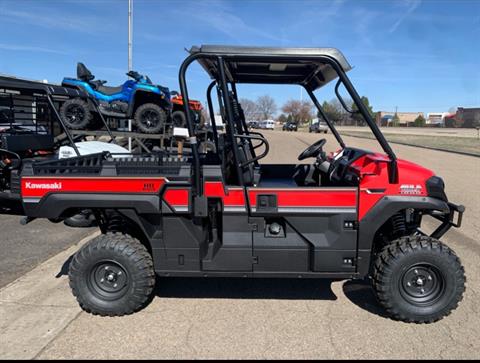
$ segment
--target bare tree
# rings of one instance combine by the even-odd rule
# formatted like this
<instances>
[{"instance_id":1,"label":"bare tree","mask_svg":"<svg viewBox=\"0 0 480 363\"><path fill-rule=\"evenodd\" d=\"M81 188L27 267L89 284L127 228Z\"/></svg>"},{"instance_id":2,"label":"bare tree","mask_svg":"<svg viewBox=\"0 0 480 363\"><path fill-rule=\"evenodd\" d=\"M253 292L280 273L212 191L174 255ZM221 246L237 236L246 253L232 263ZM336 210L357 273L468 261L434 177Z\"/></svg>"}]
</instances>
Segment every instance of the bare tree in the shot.
<instances>
[{"instance_id":1,"label":"bare tree","mask_svg":"<svg viewBox=\"0 0 480 363\"><path fill-rule=\"evenodd\" d=\"M257 107L259 113L264 120L269 119L271 119L276 112L277 110L277 106L274 99L268 95L264 95L259 97L256 102Z\"/></svg>"},{"instance_id":2,"label":"bare tree","mask_svg":"<svg viewBox=\"0 0 480 363\"><path fill-rule=\"evenodd\" d=\"M238 100L244 112L245 117L246 121L257 120L259 117L259 112L257 104L253 101L252 100L243 98L243 99Z\"/></svg>"},{"instance_id":3,"label":"bare tree","mask_svg":"<svg viewBox=\"0 0 480 363\"><path fill-rule=\"evenodd\" d=\"M312 109L313 111L313 104L310 102L305 100L303 101L295 100L291 99L286 102L282 107L282 111L292 117L294 122L298 124L303 123L311 119L313 114Z\"/></svg>"}]
</instances>

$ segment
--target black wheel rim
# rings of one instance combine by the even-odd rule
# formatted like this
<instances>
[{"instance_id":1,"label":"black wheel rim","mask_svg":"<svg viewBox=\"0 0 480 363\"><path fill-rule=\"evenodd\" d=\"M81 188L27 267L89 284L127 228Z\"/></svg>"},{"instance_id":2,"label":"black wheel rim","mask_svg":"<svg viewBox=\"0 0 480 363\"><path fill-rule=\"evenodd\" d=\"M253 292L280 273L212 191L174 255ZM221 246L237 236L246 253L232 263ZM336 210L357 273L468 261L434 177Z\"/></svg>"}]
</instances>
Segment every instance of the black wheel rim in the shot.
<instances>
[{"instance_id":1,"label":"black wheel rim","mask_svg":"<svg viewBox=\"0 0 480 363\"><path fill-rule=\"evenodd\" d=\"M400 290L401 294L406 301L417 306L430 306L439 300L445 292L445 280L439 269L432 265L428 264L416 264L407 269L400 280Z\"/></svg>"},{"instance_id":2,"label":"black wheel rim","mask_svg":"<svg viewBox=\"0 0 480 363\"><path fill-rule=\"evenodd\" d=\"M113 300L123 297L127 291L130 281L128 273L124 267L117 263L112 261L103 261L96 264L92 269L89 278L89 286L92 292L98 297L105 300Z\"/></svg>"},{"instance_id":3,"label":"black wheel rim","mask_svg":"<svg viewBox=\"0 0 480 363\"><path fill-rule=\"evenodd\" d=\"M158 112L157 112L153 110L144 110L140 116L140 121L143 126L147 129L153 129L160 125L161 121L161 117Z\"/></svg>"},{"instance_id":4,"label":"black wheel rim","mask_svg":"<svg viewBox=\"0 0 480 363\"><path fill-rule=\"evenodd\" d=\"M66 118L69 123L70 121L70 124L78 124L82 122L84 120L85 116L85 112L83 108L83 107L76 105L70 105L67 109L65 113Z\"/></svg>"},{"instance_id":5,"label":"black wheel rim","mask_svg":"<svg viewBox=\"0 0 480 363\"><path fill-rule=\"evenodd\" d=\"M183 119L182 117L178 115L174 115L173 118L173 122L174 126L178 127L182 127L183 125Z\"/></svg>"}]
</instances>

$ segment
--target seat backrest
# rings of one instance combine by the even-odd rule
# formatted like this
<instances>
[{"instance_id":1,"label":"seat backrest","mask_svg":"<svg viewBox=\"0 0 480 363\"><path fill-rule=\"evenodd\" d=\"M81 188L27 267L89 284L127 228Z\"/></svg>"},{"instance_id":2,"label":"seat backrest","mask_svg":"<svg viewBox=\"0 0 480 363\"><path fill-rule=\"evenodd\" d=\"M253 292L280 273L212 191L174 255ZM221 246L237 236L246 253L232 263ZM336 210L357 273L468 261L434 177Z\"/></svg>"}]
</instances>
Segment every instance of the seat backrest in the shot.
<instances>
[{"instance_id":1,"label":"seat backrest","mask_svg":"<svg viewBox=\"0 0 480 363\"><path fill-rule=\"evenodd\" d=\"M79 62L77 64L77 78L83 81L87 81L86 82L93 80L95 77L88 69L83 63Z\"/></svg>"},{"instance_id":2,"label":"seat backrest","mask_svg":"<svg viewBox=\"0 0 480 363\"><path fill-rule=\"evenodd\" d=\"M255 182L255 174L254 163L250 163L240 168L243 176L243 181L246 186L252 186ZM238 146L239 163L242 164L249 160L253 158L250 151L250 146L246 143L241 142Z\"/></svg>"}]
</instances>

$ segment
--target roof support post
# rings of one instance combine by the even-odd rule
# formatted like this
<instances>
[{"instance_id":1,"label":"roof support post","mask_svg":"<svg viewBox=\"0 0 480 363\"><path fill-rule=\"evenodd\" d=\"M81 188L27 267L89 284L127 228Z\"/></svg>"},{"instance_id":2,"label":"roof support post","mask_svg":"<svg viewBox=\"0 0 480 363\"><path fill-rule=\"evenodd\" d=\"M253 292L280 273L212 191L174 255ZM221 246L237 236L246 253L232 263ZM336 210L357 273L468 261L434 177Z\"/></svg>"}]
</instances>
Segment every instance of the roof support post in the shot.
<instances>
[{"instance_id":1,"label":"roof support post","mask_svg":"<svg viewBox=\"0 0 480 363\"><path fill-rule=\"evenodd\" d=\"M200 53L198 54L193 54L186 58L182 64L179 71L179 83L184 105L183 105L186 118L189 135L190 146L192 151L193 164L192 187L192 196L203 196L203 190L201 180L201 174L197 140L193 123L193 119L189 107L189 98L186 83L186 72L190 64L195 60L203 56Z\"/></svg>"},{"instance_id":2,"label":"roof support post","mask_svg":"<svg viewBox=\"0 0 480 363\"><path fill-rule=\"evenodd\" d=\"M336 62L332 62L332 65L335 69L341 81L357 106L359 111L362 115L385 152L390 157L389 170L389 182L393 184L398 183L398 176L397 159L395 154L387 141L362 101L345 72L340 67Z\"/></svg>"},{"instance_id":3,"label":"roof support post","mask_svg":"<svg viewBox=\"0 0 480 363\"><path fill-rule=\"evenodd\" d=\"M346 146L343 140L331 121L327 116L324 111L313 91L306 87L304 87L315 105L318 110L318 111L329 127L331 131L342 148L345 148Z\"/></svg>"},{"instance_id":4,"label":"roof support post","mask_svg":"<svg viewBox=\"0 0 480 363\"><path fill-rule=\"evenodd\" d=\"M212 81L208 87L207 90L207 100L209 112L212 128L216 150L218 150L218 132L217 130L215 117L214 110L211 93L216 84L216 81Z\"/></svg>"},{"instance_id":5,"label":"roof support post","mask_svg":"<svg viewBox=\"0 0 480 363\"><path fill-rule=\"evenodd\" d=\"M240 160L238 152L237 141L235 135L235 131L233 126L234 122L233 112L231 103L229 99L228 91L228 87L225 70L225 65L223 57L217 57L217 60L219 73L221 93L222 93L224 106L226 113L227 122L226 126L231 140L234 159L235 164L240 185L244 185L243 175L242 170L240 164Z\"/></svg>"},{"instance_id":6,"label":"roof support post","mask_svg":"<svg viewBox=\"0 0 480 363\"><path fill-rule=\"evenodd\" d=\"M66 126L64 122L64 121L55 107L53 101L49 92L47 92L47 100L56 117L60 123L65 133L75 152L77 156L81 156L79 151L74 141L70 132Z\"/></svg>"}]
</instances>

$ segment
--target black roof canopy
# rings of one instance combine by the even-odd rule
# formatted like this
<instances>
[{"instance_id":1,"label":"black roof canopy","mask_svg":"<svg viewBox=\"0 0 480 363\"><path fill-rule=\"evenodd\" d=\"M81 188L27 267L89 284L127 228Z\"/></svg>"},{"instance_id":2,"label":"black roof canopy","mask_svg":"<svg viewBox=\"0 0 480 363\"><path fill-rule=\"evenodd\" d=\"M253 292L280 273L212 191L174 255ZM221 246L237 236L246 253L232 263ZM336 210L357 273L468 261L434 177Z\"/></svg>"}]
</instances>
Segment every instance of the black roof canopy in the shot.
<instances>
[{"instance_id":1,"label":"black roof canopy","mask_svg":"<svg viewBox=\"0 0 480 363\"><path fill-rule=\"evenodd\" d=\"M222 57L225 61L228 80L237 83L299 84L314 90L323 86L339 76L331 64L332 61L336 62L346 73L351 67L341 52L334 48L294 48L229 46L203 45L199 47L192 47L189 53L194 54L201 53L206 56L197 59L213 80L219 78L216 57Z\"/></svg>"}]
</instances>

